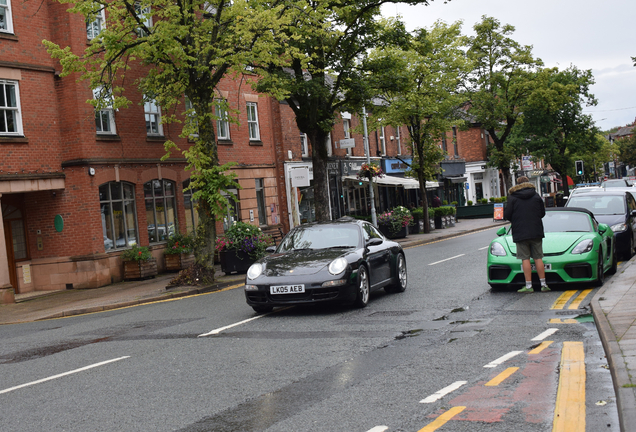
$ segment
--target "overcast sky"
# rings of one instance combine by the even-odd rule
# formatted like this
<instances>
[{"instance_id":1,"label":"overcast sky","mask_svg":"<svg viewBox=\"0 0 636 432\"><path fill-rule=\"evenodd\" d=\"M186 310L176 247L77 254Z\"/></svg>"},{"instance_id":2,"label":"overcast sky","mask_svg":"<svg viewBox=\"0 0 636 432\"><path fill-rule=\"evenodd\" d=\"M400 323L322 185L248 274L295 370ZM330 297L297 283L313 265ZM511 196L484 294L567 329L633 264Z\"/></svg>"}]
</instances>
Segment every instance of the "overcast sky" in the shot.
<instances>
[{"instance_id":1,"label":"overcast sky","mask_svg":"<svg viewBox=\"0 0 636 432\"><path fill-rule=\"evenodd\" d=\"M385 16L401 15L410 31L421 27L429 28L438 19L450 23L463 20L463 33L473 36L473 25L481 20L482 15L494 17L502 24L512 24L516 29L511 38L523 45L533 45L533 56L541 58L547 67L558 66L561 70L573 65L581 69L592 69L595 81L592 92L598 100L598 106L586 108L586 112L592 115L598 127L604 130L633 123L636 118L636 70L630 58L636 55L636 0L453 0L445 4L443 0L435 0L428 6L386 5L382 10Z\"/></svg>"}]
</instances>

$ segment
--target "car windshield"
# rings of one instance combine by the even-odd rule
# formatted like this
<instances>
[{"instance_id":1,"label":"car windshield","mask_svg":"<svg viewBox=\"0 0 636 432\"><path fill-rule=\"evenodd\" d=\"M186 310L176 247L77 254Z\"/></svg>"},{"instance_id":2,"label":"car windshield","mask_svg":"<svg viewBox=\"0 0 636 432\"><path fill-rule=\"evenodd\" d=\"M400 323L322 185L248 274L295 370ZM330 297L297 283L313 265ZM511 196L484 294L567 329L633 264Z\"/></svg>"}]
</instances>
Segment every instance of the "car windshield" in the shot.
<instances>
[{"instance_id":1,"label":"car windshield","mask_svg":"<svg viewBox=\"0 0 636 432\"><path fill-rule=\"evenodd\" d=\"M301 226L297 227L288 234L280 245L277 251L280 253L295 250L337 248L358 247L360 240L360 231L357 225L346 225L319 225Z\"/></svg>"},{"instance_id":2,"label":"car windshield","mask_svg":"<svg viewBox=\"0 0 636 432\"><path fill-rule=\"evenodd\" d=\"M613 180L609 180L602 182L601 186L606 188L613 187L629 187L630 185L626 180L622 179L617 179Z\"/></svg>"},{"instance_id":3,"label":"car windshield","mask_svg":"<svg viewBox=\"0 0 636 432\"><path fill-rule=\"evenodd\" d=\"M557 211L559 212L547 212L543 220L544 232L548 233L555 232L589 232L593 230L590 217L588 214L577 212Z\"/></svg>"},{"instance_id":4,"label":"car windshield","mask_svg":"<svg viewBox=\"0 0 636 432\"><path fill-rule=\"evenodd\" d=\"M625 200L625 196L611 195L590 195L580 194L582 195L572 196L567 203L567 207L577 207L584 208L590 211L595 215L609 215L624 214L626 213Z\"/></svg>"}]
</instances>

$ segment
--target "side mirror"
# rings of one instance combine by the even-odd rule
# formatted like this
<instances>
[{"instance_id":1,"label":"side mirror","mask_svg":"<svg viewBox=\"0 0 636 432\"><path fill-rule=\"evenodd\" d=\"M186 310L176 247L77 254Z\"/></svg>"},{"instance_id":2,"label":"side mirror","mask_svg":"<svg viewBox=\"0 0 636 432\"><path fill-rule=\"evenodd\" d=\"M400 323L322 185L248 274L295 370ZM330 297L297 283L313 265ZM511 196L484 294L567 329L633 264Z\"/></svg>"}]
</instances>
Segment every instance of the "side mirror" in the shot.
<instances>
[{"instance_id":1,"label":"side mirror","mask_svg":"<svg viewBox=\"0 0 636 432\"><path fill-rule=\"evenodd\" d=\"M372 238L366 242L366 246L377 246L383 243L383 240L380 238Z\"/></svg>"},{"instance_id":2,"label":"side mirror","mask_svg":"<svg viewBox=\"0 0 636 432\"><path fill-rule=\"evenodd\" d=\"M601 234L606 232L609 228L610 227L606 224L599 223L598 226L598 230Z\"/></svg>"},{"instance_id":3,"label":"side mirror","mask_svg":"<svg viewBox=\"0 0 636 432\"><path fill-rule=\"evenodd\" d=\"M507 228L506 227L502 227L496 232L497 236L502 236L506 234L507 230Z\"/></svg>"},{"instance_id":4,"label":"side mirror","mask_svg":"<svg viewBox=\"0 0 636 432\"><path fill-rule=\"evenodd\" d=\"M636 217L636 210L632 210L630 214L632 217Z\"/></svg>"},{"instance_id":5,"label":"side mirror","mask_svg":"<svg viewBox=\"0 0 636 432\"><path fill-rule=\"evenodd\" d=\"M276 246L269 246L267 247L266 247L265 251L268 253L274 253L276 250Z\"/></svg>"}]
</instances>

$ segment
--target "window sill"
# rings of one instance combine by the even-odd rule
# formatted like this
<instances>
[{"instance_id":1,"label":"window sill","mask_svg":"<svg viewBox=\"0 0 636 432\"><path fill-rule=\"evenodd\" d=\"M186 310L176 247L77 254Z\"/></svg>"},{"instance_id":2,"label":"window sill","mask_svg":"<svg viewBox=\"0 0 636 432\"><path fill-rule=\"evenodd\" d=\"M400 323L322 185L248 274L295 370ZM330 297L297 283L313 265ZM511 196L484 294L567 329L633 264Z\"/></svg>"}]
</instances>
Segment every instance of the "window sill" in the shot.
<instances>
[{"instance_id":1,"label":"window sill","mask_svg":"<svg viewBox=\"0 0 636 432\"><path fill-rule=\"evenodd\" d=\"M96 140L99 141L119 141L121 140L120 136L116 135L107 135L97 134L96 136Z\"/></svg>"},{"instance_id":2,"label":"window sill","mask_svg":"<svg viewBox=\"0 0 636 432\"><path fill-rule=\"evenodd\" d=\"M217 144L220 145L232 145L234 144L232 140L222 139L218 139Z\"/></svg>"},{"instance_id":3,"label":"window sill","mask_svg":"<svg viewBox=\"0 0 636 432\"><path fill-rule=\"evenodd\" d=\"M263 146L263 142L259 140L250 140L249 143L250 146Z\"/></svg>"},{"instance_id":4,"label":"window sill","mask_svg":"<svg viewBox=\"0 0 636 432\"><path fill-rule=\"evenodd\" d=\"M28 138L24 136L0 136L0 144L3 143L23 143L28 144L29 142Z\"/></svg>"},{"instance_id":5,"label":"window sill","mask_svg":"<svg viewBox=\"0 0 636 432\"><path fill-rule=\"evenodd\" d=\"M147 136L146 139L147 142L165 142L166 140L165 136L155 135L151 136Z\"/></svg>"},{"instance_id":6,"label":"window sill","mask_svg":"<svg viewBox=\"0 0 636 432\"><path fill-rule=\"evenodd\" d=\"M19 40L17 36L15 34L9 33L0 32L0 39L5 39L18 41Z\"/></svg>"}]
</instances>

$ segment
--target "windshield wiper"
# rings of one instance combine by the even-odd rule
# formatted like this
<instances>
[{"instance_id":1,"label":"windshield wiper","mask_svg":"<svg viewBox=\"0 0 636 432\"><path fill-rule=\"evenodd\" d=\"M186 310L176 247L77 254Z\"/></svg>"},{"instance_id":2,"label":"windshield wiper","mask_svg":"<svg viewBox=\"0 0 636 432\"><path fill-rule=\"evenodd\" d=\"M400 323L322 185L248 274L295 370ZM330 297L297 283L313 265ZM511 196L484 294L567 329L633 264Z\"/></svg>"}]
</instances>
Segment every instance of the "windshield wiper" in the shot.
<instances>
[{"instance_id":1,"label":"windshield wiper","mask_svg":"<svg viewBox=\"0 0 636 432\"><path fill-rule=\"evenodd\" d=\"M337 248L335 249L342 248L353 248L356 246L344 245L340 245L336 246L332 246L327 249L332 249Z\"/></svg>"}]
</instances>

